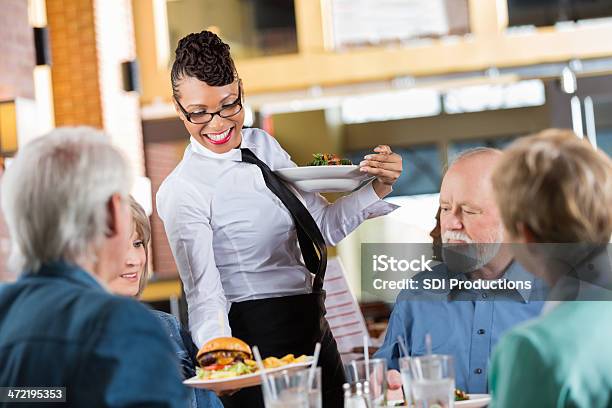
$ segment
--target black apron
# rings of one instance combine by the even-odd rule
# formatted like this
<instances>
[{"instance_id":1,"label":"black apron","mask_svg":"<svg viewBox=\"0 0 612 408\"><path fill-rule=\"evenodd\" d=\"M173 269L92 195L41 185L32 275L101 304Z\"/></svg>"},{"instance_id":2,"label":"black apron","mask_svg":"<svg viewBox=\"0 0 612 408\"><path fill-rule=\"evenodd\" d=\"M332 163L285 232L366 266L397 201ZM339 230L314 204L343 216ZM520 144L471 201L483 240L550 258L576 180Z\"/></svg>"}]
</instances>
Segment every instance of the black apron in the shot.
<instances>
[{"instance_id":1,"label":"black apron","mask_svg":"<svg viewBox=\"0 0 612 408\"><path fill-rule=\"evenodd\" d=\"M321 342L321 350L318 364L322 369L322 390L323 408L341 408L343 404L342 386L345 381L344 369L337 346L325 317L324 294L306 294L301 295L273 298L233 303L229 313L229 320L233 336L242 339L248 344L259 347L262 358L273 356L280 358L287 354L302 355L313 355L316 342ZM228 397L222 397L225 408L264 408L261 386L244 389Z\"/></svg>"}]
</instances>

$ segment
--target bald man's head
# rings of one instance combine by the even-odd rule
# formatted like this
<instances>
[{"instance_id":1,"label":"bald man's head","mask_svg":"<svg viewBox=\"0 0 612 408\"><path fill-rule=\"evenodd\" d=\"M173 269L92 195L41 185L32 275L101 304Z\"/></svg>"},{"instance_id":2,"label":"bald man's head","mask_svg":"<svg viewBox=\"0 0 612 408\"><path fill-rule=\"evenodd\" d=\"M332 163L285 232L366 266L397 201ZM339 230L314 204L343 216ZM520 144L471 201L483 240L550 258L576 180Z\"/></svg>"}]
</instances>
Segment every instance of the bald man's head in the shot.
<instances>
[{"instance_id":1,"label":"bald man's head","mask_svg":"<svg viewBox=\"0 0 612 408\"><path fill-rule=\"evenodd\" d=\"M440 195L441 214L440 219L442 236L445 242L476 242L480 243L499 242L503 239L503 229L492 188L491 177L494 169L502 157L502 152L496 149L481 148L465 152L452 162L443 179Z\"/></svg>"},{"instance_id":2,"label":"bald man's head","mask_svg":"<svg viewBox=\"0 0 612 408\"><path fill-rule=\"evenodd\" d=\"M463 151L451 161L448 167L447 171L456 164L466 160L477 160L488 157L492 160L498 159L504 154L501 150L493 148L487 147L478 147Z\"/></svg>"}]
</instances>

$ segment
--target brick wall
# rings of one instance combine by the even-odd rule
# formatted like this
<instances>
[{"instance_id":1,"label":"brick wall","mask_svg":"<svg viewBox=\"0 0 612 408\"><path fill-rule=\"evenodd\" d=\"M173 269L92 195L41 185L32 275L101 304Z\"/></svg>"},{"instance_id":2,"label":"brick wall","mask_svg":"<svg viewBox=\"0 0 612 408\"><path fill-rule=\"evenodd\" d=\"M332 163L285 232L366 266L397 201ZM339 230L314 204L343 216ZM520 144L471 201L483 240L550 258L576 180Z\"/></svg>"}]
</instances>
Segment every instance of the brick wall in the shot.
<instances>
[{"instance_id":1,"label":"brick wall","mask_svg":"<svg viewBox=\"0 0 612 408\"><path fill-rule=\"evenodd\" d=\"M157 216L157 209L155 203L155 196L162 182L176 166L180 160L184 142L158 142L156 143L146 143L145 149L146 174L150 179L152 184L153 198L153 213L151 217L153 256L153 261L154 269L158 277L178 277L178 272L166 236L161 219Z\"/></svg>"},{"instance_id":2,"label":"brick wall","mask_svg":"<svg viewBox=\"0 0 612 408\"><path fill-rule=\"evenodd\" d=\"M87 125L99 128L103 127L102 111L98 71L98 58L96 44L94 5L93 0L47 0L46 5L52 60L51 70L55 113L55 121L57 126L71 125Z\"/></svg>"},{"instance_id":3,"label":"brick wall","mask_svg":"<svg viewBox=\"0 0 612 408\"><path fill-rule=\"evenodd\" d=\"M33 71L35 64L33 30L29 23L27 0L2 0L0 6L1 10L0 15L0 100L11 99L17 97L34 98L34 90Z\"/></svg>"},{"instance_id":4,"label":"brick wall","mask_svg":"<svg viewBox=\"0 0 612 408\"><path fill-rule=\"evenodd\" d=\"M77 125L87 125L103 129L111 138L113 143L124 152L137 175L144 175L144 155L139 100L137 93L127 93L122 90L121 62L135 58L135 47L131 0L46 0L46 17L49 34L52 62L51 71L55 120L56 126ZM33 31L29 24L28 13L28 0L0 0L0 99L11 99L15 96L34 98L34 52ZM7 234L0 223L0 256L2 256L2 237ZM4 264L0 258L0 280L4 271Z\"/></svg>"},{"instance_id":5,"label":"brick wall","mask_svg":"<svg viewBox=\"0 0 612 408\"><path fill-rule=\"evenodd\" d=\"M46 5L52 56L52 79L56 126L75 125L87 125L103 129L111 136L112 142L124 152L132 165L135 174L140 175L144 174L144 158L138 94L124 92L122 88L121 63L135 58L135 45L131 4L131 0L47 0Z\"/></svg>"}]
</instances>

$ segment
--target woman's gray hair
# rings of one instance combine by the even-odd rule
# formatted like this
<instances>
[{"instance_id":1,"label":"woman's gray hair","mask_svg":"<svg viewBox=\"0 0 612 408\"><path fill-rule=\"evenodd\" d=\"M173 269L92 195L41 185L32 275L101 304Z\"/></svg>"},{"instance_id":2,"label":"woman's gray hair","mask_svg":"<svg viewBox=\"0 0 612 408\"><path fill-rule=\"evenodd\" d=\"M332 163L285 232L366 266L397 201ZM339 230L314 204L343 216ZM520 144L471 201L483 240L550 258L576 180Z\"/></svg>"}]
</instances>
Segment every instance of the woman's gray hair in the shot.
<instances>
[{"instance_id":1,"label":"woman's gray hair","mask_svg":"<svg viewBox=\"0 0 612 408\"><path fill-rule=\"evenodd\" d=\"M116 193L127 199L132 183L131 169L121 153L110 144L110 138L98 130L87 127L65 128L56 129L22 147L3 176L1 194L2 207L12 240L9 268L18 271L37 272L43 263L64 260L78 264L85 262L95 262L96 251L108 233L108 201Z\"/></svg>"}]
</instances>

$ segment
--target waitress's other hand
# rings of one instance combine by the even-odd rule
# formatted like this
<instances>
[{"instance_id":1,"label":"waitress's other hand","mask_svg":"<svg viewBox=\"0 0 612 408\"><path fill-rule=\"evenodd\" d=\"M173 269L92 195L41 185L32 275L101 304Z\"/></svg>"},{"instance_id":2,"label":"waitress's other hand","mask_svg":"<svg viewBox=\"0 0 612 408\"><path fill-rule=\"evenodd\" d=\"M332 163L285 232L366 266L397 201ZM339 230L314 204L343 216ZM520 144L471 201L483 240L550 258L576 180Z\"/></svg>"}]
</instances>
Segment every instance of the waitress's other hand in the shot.
<instances>
[{"instance_id":1,"label":"waitress's other hand","mask_svg":"<svg viewBox=\"0 0 612 408\"><path fill-rule=\"evenodd\" d=\"M388 388L389 390L393 390L400 389L402 386L401 373L397 370L393 370L393 369L387 371L387 378Z\"/></svg>"},{"instance_id":2,"label":"waitress's other hand","mask_svg":"<svg viewBox=\"0 0 612 408\"><path fill-rule=\"evenodd\" d=\"M392 186L400 176L403 169L401 156L393 152L389 146L385 145L380 145L373 149L376 154L369 154L365 156L363 161L360 162L360 171L376 177L372 185L378 196L382 198L389 194L392 190Z\"/></svg>"},{"instance_id":3,"label":"waitress's other hand","mask_svg":"<svg viewBox=\"0 0 612 408\"><path fill-rule=\"evenodd\" d=\"M404 399L404 395L402 389L402 385L400 372L396 370L388 370L387 373L387 382L388 386L387 395L387 401L396 401Z\"/></svg>"}]
</instances>

